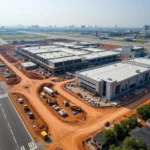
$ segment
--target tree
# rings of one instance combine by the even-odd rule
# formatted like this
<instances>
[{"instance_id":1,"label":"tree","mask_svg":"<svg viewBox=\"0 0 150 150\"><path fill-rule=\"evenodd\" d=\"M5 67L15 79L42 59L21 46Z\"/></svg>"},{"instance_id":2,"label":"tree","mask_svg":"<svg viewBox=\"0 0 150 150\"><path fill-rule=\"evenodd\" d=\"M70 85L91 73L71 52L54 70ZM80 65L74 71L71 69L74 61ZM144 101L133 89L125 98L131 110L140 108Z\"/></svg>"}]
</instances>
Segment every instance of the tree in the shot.
<instances>
[{"instance_id":1,"label":"tree","mask_svg":"<svg viewBox=\"0 0 150 150\"><path fill-rule=\"evenodd\" d=\"M121 128L122 126L122 130L123 128L125 133L126 131L126 135L128 133L129 129L129 125L128 120L122 120L120 123Z\"/></svg>"},{"instance_id":2,"label":"tree","mask_svg":"<svg viewBox=\"0 0 150 150\"><path fill-rule=\"evenodd\" d=\"M128 119L129 128L132 129L133 129L138 126L138 121L136 116L130 116Z\"/></svg>"},{"instance_id":3,"label":"tree","mask_svg":"<svg viewBox=\"0 0 150 150\"><path fill-rule=\"evenodd\" d=\"M111 145L110 144L109 150L115 150L116 146L115 144Z\"/></svg>"},{"instance_id":4,"label":"tree","mask_svg":"<svg viewBox=\"0 0 150 150\"><path fill-rule=\"evenodd\" d=\"M110 150L122 150L122 148L118 146L117 148L116 145L115 146L114 144L110 146L109 149Z\"/></svg>"},{"instance_id":5,"label":"tree","mask_svg":"<svg viewBox=\"0 0 150 150\"><path fill-rule=\"evenodd\" d=\"M127 149L128 150L138 150L138 146L135 138L131 137L126 137L124 141L123 142L123 148Z\"/></svg>"},{"instance_id":6,"label":"tree","mask_svg":"<svg viewBox=\"0 0 150 150\"><path fill-rule=\"evenodd\" d=\"M129 150L148 150L148 148L146 144L143 140L138 140L132 137L126 137L124 141L123 142L123 149L122 150L126 149Z\"/></svg>"},{"instance_id":7,"label":"tree","mask_svg":"<svg viewBox=\"0 0 150 150\"><path fill-rule=\"evenodd\" d=\"M104 137L106 141L106 143L110 144L110 145L114 143L115 143L116 139L116 137L112 129L107 129L109 130L105 130L104 133Z\"/></svg>"},{"instance_id":8,"label":"tree","mask_svg":"<svg viewBox=\"0 0 150 150\"><path fill-rule=\"evenodd\" d=\"M123 128L118 124L114 124L113 130L115 134L115 136L119 139L124 139L126 135L126 130Z\"/></svg>"},{"instance_id":9,"label":"tree","mask_svg":"<svg viewBox=\"0 0 150 150\"><path fill-rule=\"evenodd\" d=\"M143 119L146 120L150 118L150 104L146 104L138 108L137 109L137 113L142 116Z\"/></svg>"},{"instance_id":10,"label":"tree","mask_svg":"<svg viewBox=\"0 0 150 150\"><path fill-rule=\"evenodd\" d=\"M141 139L137 141L138 146L139 150L148 150L148 148L146 144L143 140L141 140Z\"/></svg>"}]
</instances>

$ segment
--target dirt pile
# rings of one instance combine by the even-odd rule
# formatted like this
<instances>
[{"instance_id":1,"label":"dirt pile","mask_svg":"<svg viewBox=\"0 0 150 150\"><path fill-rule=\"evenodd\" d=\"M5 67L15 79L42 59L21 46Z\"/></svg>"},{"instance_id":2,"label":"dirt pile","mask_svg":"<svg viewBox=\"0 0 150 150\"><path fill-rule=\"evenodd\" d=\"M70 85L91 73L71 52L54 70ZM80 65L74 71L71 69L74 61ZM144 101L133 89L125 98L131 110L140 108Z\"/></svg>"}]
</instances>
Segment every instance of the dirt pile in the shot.
<instances>
[{"instance_id":1,"label":"dirt pile","mask_svg":"<svg viewBox=\"0 0 150 150\"><path fill-rule=\"evenodd\" d=\"M34 72L21 69L20 71L22 71L27 77L31 79L35 79L42 80L44 78L42 77L36 73Z\"/></svg>"},{"instance_id":2,"label":"dirt pile","mask_svg":"<svg viewBox=\"0 0 150 150\"><path fill-rule=\"evenodd\" d=\"M14 85L19 83L21 79L19 78L21 77L11 77L13 78L8 78L6 81L7 84L10 85Z\"/></svg>"}]
</instances>

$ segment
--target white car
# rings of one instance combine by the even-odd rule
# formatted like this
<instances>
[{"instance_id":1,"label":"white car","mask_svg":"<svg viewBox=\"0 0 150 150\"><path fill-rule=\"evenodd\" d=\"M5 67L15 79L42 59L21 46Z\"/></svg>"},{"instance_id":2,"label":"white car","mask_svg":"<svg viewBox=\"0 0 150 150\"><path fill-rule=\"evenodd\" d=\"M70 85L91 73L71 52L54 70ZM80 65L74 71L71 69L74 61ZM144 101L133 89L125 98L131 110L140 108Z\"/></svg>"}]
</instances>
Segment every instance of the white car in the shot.
<instances>
[{"instance_id":1,"label":"white car","mask_svg":"<svg viewBox=\"0 0 150 150\"><path fill-rule=\"evenodd\" d=\"M53 105L52 108L57 111L61 110L60 109L57 105Z\"/></svg>"}]
</instances>

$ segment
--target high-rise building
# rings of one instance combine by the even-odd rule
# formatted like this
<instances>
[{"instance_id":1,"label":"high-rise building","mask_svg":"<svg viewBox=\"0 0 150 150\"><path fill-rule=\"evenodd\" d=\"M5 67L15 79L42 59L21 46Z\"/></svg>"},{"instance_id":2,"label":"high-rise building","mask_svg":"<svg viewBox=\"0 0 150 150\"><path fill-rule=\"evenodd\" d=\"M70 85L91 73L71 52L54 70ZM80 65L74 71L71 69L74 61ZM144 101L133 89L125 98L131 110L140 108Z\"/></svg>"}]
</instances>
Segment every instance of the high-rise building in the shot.
<instances>
[{"instance_id":1,"label":"high-rise building","mask_svg":"<svg viewBox=\"0 0 150 150\"><path fill-rule=\"evenodd\" d=\"M82 30L83 29L87 27L85 25L81 25Z\"/></svg>"},{"instance_id":2,"label":"high-rise building","mask_svg":"<svg viewBox=\"0 0 150 150\"><path fill-rule=\"evenodd\" d=\"M144 29L145 31L150 29L150 26L148 25L144 25Z\"/></svg>"}]
</instances>

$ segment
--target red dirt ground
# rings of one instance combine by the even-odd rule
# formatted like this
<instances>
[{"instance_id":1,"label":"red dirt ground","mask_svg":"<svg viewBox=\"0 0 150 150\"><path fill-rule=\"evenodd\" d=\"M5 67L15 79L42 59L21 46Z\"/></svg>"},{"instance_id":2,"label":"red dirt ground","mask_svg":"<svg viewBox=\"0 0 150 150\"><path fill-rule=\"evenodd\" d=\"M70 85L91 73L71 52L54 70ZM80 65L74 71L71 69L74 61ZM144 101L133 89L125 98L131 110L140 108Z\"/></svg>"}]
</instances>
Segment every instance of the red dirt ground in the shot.
<instances>
[{"instance_id":1,"label":"red dirt ground","mask_svg":"<svg viewBox=\"0 0 150 150\"><path fill-rule=\"evenodd\" d=\"M48 133L48 128L47 126L42 119L34 109L30 103L29 103L27 98L23 95L18 93L12 93L14 94L10 94L11 99L17 110L21 116L22 120L23 119L31 134L36 141L37 142L42 140L42 136L41 138L40 133L42 131L47 131ZM33 112L34 116L35 116L35 120L32 120L28 118L28 114L30 111ZM27 104L30 110L29 112L25 112L23 108L24 104ZM24 102L23 104L19 104L17 100L19 99L17 98L22 98ZM34 126L36 127L33 127Z\"/></svg>"},{"instance_id":2,"label":"red dirt ground","mask_svg":"<svg viewBox=\"0 0 150 150\"><path fill-rule=\"evenodd\" d=\"M109 50L112 49L116 48L120 48L120 46L116 45L107 44L103 44L103 45L98 47L98 48L103 49Z\"/></svg>"}]
</instances>

